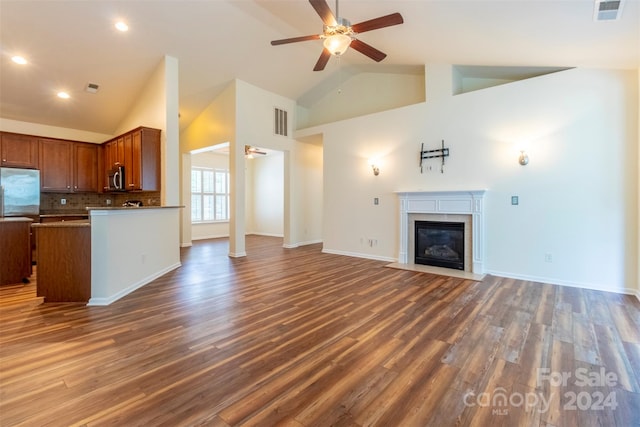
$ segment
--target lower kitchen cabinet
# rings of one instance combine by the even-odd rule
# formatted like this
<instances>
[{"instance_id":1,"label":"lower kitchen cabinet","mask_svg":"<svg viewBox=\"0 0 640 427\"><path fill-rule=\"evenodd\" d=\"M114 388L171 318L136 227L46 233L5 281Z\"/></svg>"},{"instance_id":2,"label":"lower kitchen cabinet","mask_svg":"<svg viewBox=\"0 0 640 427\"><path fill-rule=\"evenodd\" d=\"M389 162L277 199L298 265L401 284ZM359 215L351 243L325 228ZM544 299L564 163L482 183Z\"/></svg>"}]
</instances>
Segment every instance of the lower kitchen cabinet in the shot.
<instances>
[{"instance_id":1,"label":"lower kitchen cabinet","mask_svg":"<svg viewBox=\"0 0 640 427\"><path fill-rule=\"evenodd\" d=\"M17 218L0 218L0 285L13 284L19 283L29 278L32 274L31 229L32 219L16 217Z\"/></svg>"},{"instance_id":2,"label":"lower kitchen cabinet","mask_svg":"<svg viewBox=\"0 0 640 427\"><path fill-rule=\"evenodd\" d=\"M91 296L91 228L89 221L66 221L52 223L34 224L38 262L37 269L37 296L44 297L44 302L87 302Z\"/></svg>"}]
</instances>

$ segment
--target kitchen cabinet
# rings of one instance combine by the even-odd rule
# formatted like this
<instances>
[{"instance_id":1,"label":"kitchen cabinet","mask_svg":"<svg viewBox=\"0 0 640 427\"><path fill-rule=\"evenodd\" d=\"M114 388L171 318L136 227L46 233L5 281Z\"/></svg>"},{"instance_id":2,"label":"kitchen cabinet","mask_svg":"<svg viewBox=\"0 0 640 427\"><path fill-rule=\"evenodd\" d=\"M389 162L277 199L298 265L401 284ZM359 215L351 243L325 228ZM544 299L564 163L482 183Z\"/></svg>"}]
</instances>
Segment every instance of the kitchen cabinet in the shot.
<instances>
[{"instance_id":1,"label":"kitchen cabinet","mask_svg":"<svg viewBox=\"0 0 640 427\"><path fill-rule=\"evenodd\" d=\"M8 133L3 132L0 136L0 166L5 167L11 167L33 169L38 169L38 138L33 136L27 135Z\"/></svg>"},{"instance_id":2,"label":"kitchen cabinet","mask_svg":"<svg viewBox=\"0 0 640 427\"><path fill-rule=\"evenodd\" d=\"M77 142L73 144L73 192L94 192L98 191L98 153L99 147L95 144Z\"/></svg>"},{"instance_id":3,"label":"kitchen cabinet","mask_svg":"<svg viewBox=\"0 0 640 427\"><path fill-rule=\"evenodd\" d=\"M146 127L139 127L107 142L103 146L104 167L106 173L116 165L124 167L125 187L126 191L160 191L160 130ZM106 190L107 184L107 177L105 172L103 182Z\"/></svg>"},{"instance_id":4,"label":"kitchen cabinet","mask_svg":"<svg viewBox=\"0 0 640 427\"><path fill-rule=\"evenodd\" d=\"M63 193L82 192L96 192L98 188L98 146L94 144L52 139L40 139L39 149L39 158L41 178L41 192L59 192Z\"/></svg>"},{"instance_id":5,"label":"kitchen cabinet","mask_svg":"<svg viewBox=\"0 0 640 427\"><path fill-rule=\"evenodd\" d=\"M33 225L36 234L38 263L37 272L37 296L43 296L45 302L87 302L91 296L91 229L89 221L68 221Z\"/></svg>"},{"instance_id":6,"label":"kitchen cabinet","mask_svg":"<svg viewBox=\"0 0 640 427\"><path fill-rule=\"evenodd\" d=\"M0 285L13 284L19 283L28 279L32 273L31 223L33 219L18 217L13 218L0 218Z\"/></svg>"}]
</instances>

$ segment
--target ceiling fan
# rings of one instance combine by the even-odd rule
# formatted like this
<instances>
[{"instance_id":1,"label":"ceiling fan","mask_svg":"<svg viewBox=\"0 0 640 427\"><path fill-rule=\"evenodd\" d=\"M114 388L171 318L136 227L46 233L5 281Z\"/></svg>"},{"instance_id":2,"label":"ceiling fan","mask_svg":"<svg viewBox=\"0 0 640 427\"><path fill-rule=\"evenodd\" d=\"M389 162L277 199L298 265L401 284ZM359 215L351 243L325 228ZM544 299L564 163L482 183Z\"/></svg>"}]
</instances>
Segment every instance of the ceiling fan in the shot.
<instances>
[{"instance_id":1,"label":"ceiling fan","mask_svg":"<svg viewBox=\"0 0 640 427\"><path fill-rule=\"evenodd\" d=\"M257 147L253 147L249 145L245 145L245 156L249 157L250 159L255 154L264 155L268 154Z\"/></svg>"},{"instance_id":2,"label":"ceiling fan","mask_svg":"<svg viewBox=\"0 0 640 427\"><path fill-rule=\"evenodd\" d=\"M380 51L356 38L358 34L368 31L404 23L402 16L398 12L351 25L350 21L339 16L338 0L336 0L336 14L334 15L325 0L308 0L324 23L322 34L310 35L271 41L272 46L303 41L323 39L324 48L313 70L320 71L324 69L331 55L340 56L347 50L349 46L377 62L383 60L387 55Z\"/></svg>"}]
</instances>

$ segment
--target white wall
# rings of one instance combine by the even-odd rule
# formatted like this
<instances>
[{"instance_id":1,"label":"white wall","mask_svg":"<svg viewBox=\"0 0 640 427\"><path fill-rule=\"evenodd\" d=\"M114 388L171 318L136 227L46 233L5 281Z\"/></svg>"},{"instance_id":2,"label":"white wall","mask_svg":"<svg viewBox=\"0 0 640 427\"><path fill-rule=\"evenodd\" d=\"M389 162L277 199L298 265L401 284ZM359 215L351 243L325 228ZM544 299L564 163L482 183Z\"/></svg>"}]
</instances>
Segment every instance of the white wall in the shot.
<instances>
[{"instance_id":1,"label":"white wall","mask_svg":"<svg viewBox=\"0 0 640 427\"><path fill-rule=\"evenodd\" d=\"M355 117L425 101L425 79L424 74L376 73L364 72L353 75L345 75L344 81L330 81L334 85L323 85L323 96L307 108L298 107L298 128L317 125Z\"/></svg>"},{"instance_id":2,"label":"white wall","mask_svg":"<svg viewBox=\"0 0 640 427\"><path fill-rule=\"evenodd\" d=\"M284 243L286 247L296 246L305 241L304 236L300 235L300 230L316 228L320 225L306 224L315 217L307 218L300 213L300 200L309 196L304 194L306 190L299 185L306 171L297 161L298 151L301 144L292 137L291 124L295 123L295 102L287 98L277 95L241 81L236 81L237 94L236 123L237 127L235 155L239 156L243 154L243 148L245 144L276 150L284 153L283 165L284 193L283 229ZM289 136L274 135L273 116L274 106L289 112ZM241 229L232 225L230 233ZM239 199L244 200L244 194L238 195ZM315 197L322 198L320 193Z\"/></svg>"},{"instance_id":3,"label":"white wall","mask_svg":"<svg viewBox=\"0 0 640 427\"><path fill-rule=\"evenodd\" d=\"M421 104L299 131L299 136L323 133L324 155L324 250L382 259L396 259L398 252L398 203L394 191L461 189L488 189L486 201L487 270L498 275L615 291L633 291L637 287L638 159L638 77L635 71L575 69L455 96L451 95L451 66L427 66L427 103ZM427 161L432 168L421 175L418 165L420 144L425 142L425 149L439 148L442 139L452 154L446 160L444 175L440 173L438 160ZM381 164L380 176L374 177L367 160L379 156ZM517 158L521 148L526 149L531 160L527 167L519 166ZM511 195L519 195L520 206L510 206ZM378 246L367 247L367 238L377 239ZM545 262L545 254L552 254L552 263ZM373 205L373 197L380 197L380 205Z\"/></svg>"},{"instance_id":4,"label":"white wall","mask_svg":"<svg viewBox=\"0 0 640 427\"><path fill-rule=\"evenodd\" d=\"M284 233L284 156L282 152L273 152L266 156L247 160L247 165L251 172L247 177L247 194L251 196L247 202L247 233L282 237Z\"/></svg>"},{"instance_id":5,"label":"white wall","mask_svg":"<svg viewBox=\"0 0 640 427\"><path fill-rule=\"evenodd\" d=\"M110 139L116 135L110 135L99 133L59 127L47 125L0 118L0 130L10 132L39 136L86 142L91 142L100 144Z\"/></svg>"},{"instance_id":6,"label":"white wall","mask_svg":"<svg viewBox=\"0 0 640 427\"><path fill-rule=\"evenodd\" d=\"M297 213L297 217L293 219L297 245L302 245L322 242L323 234L323 153L322 138L319 134L315 136L296 143L294 153L295 173L296 179L294 179L292 192L297 195L294 208Z\"/></svg>"},{"instance_id":7,"label":"white wall","mask_svg":"<svg viewBox=\"0 0 640 427\"><path fill-rule=\"evenodd\" d=\"M226 87L192 122L180 135L180 151L185 155L190 155L191 151L235 140L235 125L236 121L235 110L236 101L235 82ZM190 246L193 231L189 215L183 215L181 223L182 235L181 246ZM182 203L185 207L184 212L189 213L191 208L190 201L190 186L183 185ZM190 179L190 171L183 166L181 175L184 181ZM231 170L230 159L227 159L227 165ZM229 234L229 224L225 232ZM212 230L213 234L218 233Z\"/></svg>"},{"instance_id":8,"label":"white wall","mask_svg":"<svg viewBox=\"0 0 640 427\"><path fill-rule=\"evenodd\" d=\"M180 266L179 233L178 222L179 208L143 208L124 210L91 210L91 297L87 305L107 305L150 282L160 276Z\"/></svg>"},{"instance_id":9,"label":"white wall","mask_svg":"<svg viewBox=\"0 0 640 427\"><path fill-rule=\"evenodd\" d=\"M180 165L178 129L178 61L174 58L165 56L160 62L140 94L136 94L136 102L118 126L116 134L121 134L140 126L146 126L161 129L161 181L162 186L161 195L163 205L178 205L180 201L179 175Z\"/></svg>"}]
</instances>

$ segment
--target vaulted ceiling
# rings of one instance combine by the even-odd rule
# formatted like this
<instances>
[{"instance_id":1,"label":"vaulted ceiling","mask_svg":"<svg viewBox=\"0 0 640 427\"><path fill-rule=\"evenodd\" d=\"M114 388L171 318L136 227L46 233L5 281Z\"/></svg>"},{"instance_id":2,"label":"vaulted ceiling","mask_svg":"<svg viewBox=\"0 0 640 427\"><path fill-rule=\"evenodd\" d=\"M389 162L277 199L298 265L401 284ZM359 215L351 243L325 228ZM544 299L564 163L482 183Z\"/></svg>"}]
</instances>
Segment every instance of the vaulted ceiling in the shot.
<instances>
[{"instance_id":1,"label":"vaulted ceiling","mask_svg":"<svg viewBox=\"0 0 640 427\"><path fill-rule=\"evenodd\" d=\"M608 22L594 22L594 0L340 0L340 15L355 23L395 12L403 14L404 24L364 33L359 38L389 55L379 64L351 49L338 61L333 57L323 72L311 71L323 47L319 40L276 46L270 46L270 40L322 33L322 21L306 0L92 1L0 1L0 40L2 53L0 73L0 117L10 119L111 134L126 115L136 97L165 54L179 60L180 126L185 127L234 77L292 99L300 99L344 68L375 70L377 66L417 66L429 63L447 63L465 65L573 67L577 66L636 69L640 66L640 1L629 0L625 2L621 19ZM131 28L125 34L114 29L117 19L125 20ZM30 62L21 66L10 61L13 55L23 55ZM99 93L91 94L84 91L88 83L100 84ZM59 90L66 90L72 97L63 101L55 96ZM329 4L335 11L335 3L329 0Z\"/></svg>"}]
</instances>

